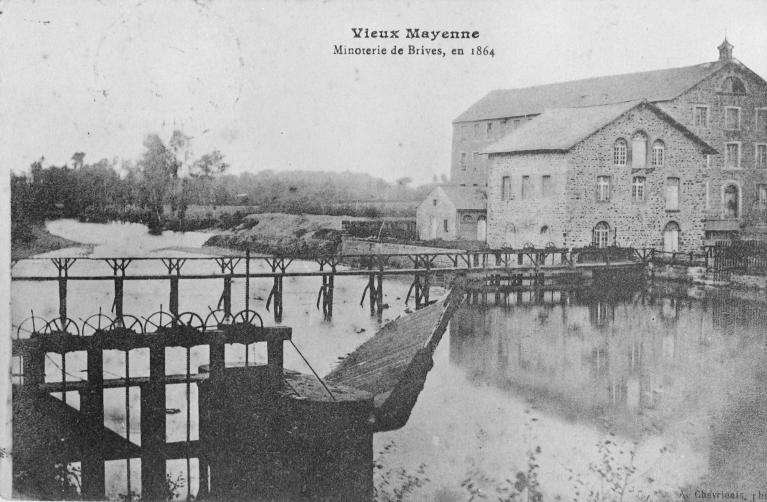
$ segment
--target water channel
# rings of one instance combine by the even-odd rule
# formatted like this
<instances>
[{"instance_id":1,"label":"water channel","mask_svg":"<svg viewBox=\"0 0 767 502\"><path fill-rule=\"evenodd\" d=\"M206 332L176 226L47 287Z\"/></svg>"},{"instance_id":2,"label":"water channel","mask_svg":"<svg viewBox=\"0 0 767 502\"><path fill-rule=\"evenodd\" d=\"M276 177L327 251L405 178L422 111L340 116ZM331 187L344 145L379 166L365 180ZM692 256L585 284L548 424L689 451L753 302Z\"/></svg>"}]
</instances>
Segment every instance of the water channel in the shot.
<instances>
[{"instance_id":1,"label":"water channel","mask_svg":"<svg viewBox=\"0 0 767 502\"><path fill-rule=\"evenodd\" d=\"M679 489L708 489L750 493L767 492L764 469L767 461L767 377L764 370L767 333L767 304L761 294L653 284L547 293L470 299L458 312L434 356L435 364L405 428L375 435L376 481L380 500L395 496L397 487L415 486L404 499L452 501L507 496L534 482L546 500L598 500L617 500L622 490L626 500L678 499ZM335 317L329 322L315 309L317 278L286 278L284 308L282 324L292 327L294 340L321 376L381 326L358 301L366 280L347 277L337 280ZM86 224L62 220L48 223L51 233L93 245L91 249L66 249L45 256L84 254L95 256L188 256L206 240L207 233L150 235L139 224ZM37 316L55 318L58 306L56 283L13 282L13 323L19 323L33 309ZM113 293L111 281L71 283L69 317L85 318L99 309L109 312ZM126 283L125 313L147 316L167 300L168 283L132 281ZM180 281L180 310L205 312L218 301L222 286L218 280ZM407 281L386 280L384 321L404 314ZM108 426L126 436L122 389L105 399ZM267 324L274 323L264 307L271 281L251 280L251 307L262 313ZM115 462L106 468L111 496L126 492L126 462ZM21 261L14 266L14 274L54 273L53 265L45 261ZM186 437L185 411L167 417L168 441ZM70 274L111 273L106 264L79 262ZM166 273L159 262L133 262L131 273ZM120 377L125 353L115 353L105 358L105 369ZM131 354L131 376L145 375L147 354ZM310 372L295 351L286 350L285 367ZM86 366L75 357L67 362L68 380L79 378ZM52 355L46 362L46 379L60 379L60 362ZM183 373L184 357L169 353L167 373ZM183 272L214 273L214 265L188 261ZM185 406L182 387L168 390L168 406ZM235 280L232 301L243 303L244 284ZM131 418L131 441L139 441L138 414ZM184 473L184 461L169 462L168 471ZM205 365L208 354L193 351L193 362ZM317 263L294 263L295 269L317 270ZM188 481L192 495L197 489L195 466ZM133 490L140 481L138 470L131 468ZM263 362L265 355L254 350L249 359ZM196 424L193 420L191 435L196 440Z\"/></svg>"}]
</instances>

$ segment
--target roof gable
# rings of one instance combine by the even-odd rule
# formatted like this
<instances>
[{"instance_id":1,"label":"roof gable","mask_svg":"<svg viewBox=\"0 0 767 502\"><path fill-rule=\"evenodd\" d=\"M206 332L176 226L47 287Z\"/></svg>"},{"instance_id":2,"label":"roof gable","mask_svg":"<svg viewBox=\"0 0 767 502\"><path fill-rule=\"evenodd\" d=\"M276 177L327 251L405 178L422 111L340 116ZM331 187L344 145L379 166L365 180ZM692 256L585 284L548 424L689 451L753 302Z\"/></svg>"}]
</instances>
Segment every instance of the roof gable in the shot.
<instances>
[{"instance_id":1,"label":"roof gable","mask_svg":"<svg viewBox=\"0 0 767 502\"><path fill-rule=\"evenodd\" d=\"M421 204L425 204L428 201L434 198L435 192L440 192L443 197L453 205L456 210L484 210L486 207L486 197L485 192L478 187L473 187L454 185L440 185L433 189Z\"/></svg>"},{"instance_id":2,"label":"roof gable","mask_svg":"<svg viewBox=\"0 0 767 502\"><path fill-rule=\"evenodd\" d=\"M454 122L462 122L541 114L545 109L560 108L587 107L645 99L651 102L665 101L673 99L689 89L722 67L720 62L710 62L693 66L591 78L524 88L497 90L492 91L460 115Z\"/></svg>"},{"instance_id":3,"label":"roof gable","mask_svg":"<svg viewBox=\"0 0 767 502\"><path fill-rule=\"evenodd\" d=\"M592 107L553 109L546 110L534 119L508 134L485 150L485 154L536 152L565 152L623 116L630 111L640 107L646 107L663 120L673 126L704 149L704 153L715 154L715 150L683 125L651 103L644 101L631 101L629 102Z\"/></svg>"}]
</instances>

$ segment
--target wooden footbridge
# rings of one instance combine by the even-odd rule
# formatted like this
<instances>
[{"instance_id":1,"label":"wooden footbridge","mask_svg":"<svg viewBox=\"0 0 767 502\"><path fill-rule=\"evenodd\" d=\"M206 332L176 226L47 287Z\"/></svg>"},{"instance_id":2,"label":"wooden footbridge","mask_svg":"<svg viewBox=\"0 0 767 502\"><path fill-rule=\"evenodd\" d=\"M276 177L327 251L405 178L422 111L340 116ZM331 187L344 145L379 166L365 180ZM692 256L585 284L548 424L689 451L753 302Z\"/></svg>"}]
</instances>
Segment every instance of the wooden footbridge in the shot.
<instances>
[{"instance_id":1,"label":"wooden footbridge","mask_svg":"<svg viewBox=\"0 0 767 502\"><path fill-rule=\"evenodd\" d=\"M413 298L416 309L430 304L430 287L435 276L447 274L468 274L473 278L490 278L512 284L542 285L546 281L560 276L589 275L595 271L615 271L642 266L652 259L653 249L615 248L592 248L564 249L549 247L537 248L466 251L447 250L442 252L336 255L307 258L318 265L317 271L295 270L290 267L297 258L269 256L251 256L250 251L240 255L205 257L127 257L105 258L78 257L36 258L29 259L50 261L56 275L28 275L12 274L12 281L54 282L58 284L59 302L59 322L67 322L67 286L72 281L112 281L114 285L114 301L111 309L116 318L123 318L124 281L169 281L168 312L178 317L179 280L219 279L223 282L222 292L216 309L199 316L219 322L235 315L232 309L232 280L245 279L244 315L248 315L250 300L249 290L251 280L267 279L273 283L264 308L273 313L275 322L281 322L284 308L284 279L290 277L318 277L320 281L316 304L328 319L333 315L335 279L353 276L368 278L362 293L360 304L368 300L372 315L383 311L383 276L413 276L405 301L406 305ZM129 274L129 265L141 261L162 262L167 274ZM211 274L182 273L183 265L195 261L215 262L220 272ZM262 263L267 271L252 272L253 263Z\"/></svg>"},{"instance_id":2,"label":"wooden footbridge","mask_svg":"<svg viewBox=\"0 0 767 502\"><path fill-rule=\"evenodd\" d=\"M191 499L191 459L197 459L199 495L212 494L216 457L209 456L201 445L205 438L201 427L199 440L191 438L191 386L205 381L210 389L225 384L225 347L234 343L245 347L247 369L249 345L265 343L268 361L262 382L278 396L287 389L299 395L307 382L283 370L283 343L291 343L291 327L265 326L261 315L251 308L250 281L267 279L273 284L265 306L279 323L283 315L284 279L288 277L318 277L317 307L329 319L333 314L333 291L337 278L353 276L367 278L360 303L369 302L371 315L380 315L383 309L383 276L413 276L405 303L412 297L418 310L429 305L432 281L439 275L459 275L501 288L546 288L552 279L639 269L652 257L649 251L630 249L530 249L516 250L329 256L312 258L319 270L293 270L293 258L243 255L204 257L66 257L46 258L56 273L49 275L12 275L12 281L54 282L58 288L58 316L47 321L34 315L14 325L13 356L22 370L15 375L14 398L14 444L24 447L14 458L14 468L29 473L47 465L57 469L80 460L78 482L85 498L103 499L105 492L105 461L126 460L127 494L131 499L131 459L140 459L142 499L162 499L167 493L166 460L185 459L187 475L186 496ZM457 303L450 301L442 314L414 316L411 323L434 323L435 329L406 343L396 329L362 347L360 352L324 380L313 371L319 393L333 401L355 399L366 402L367 398L343 386L352 384L376 399L379 431L404 424L430 367L430 357ZM71 281L111 281L115 287L111 314L98 313L78 322L67 316L68 292ZM124 312L123 304L125 281L168 281L169 287L168 308L140 318ZM179 312L179 281L221 279L222 291L216 308L207 313ZM166 441L167 384L184 384L186 391L186 439L175 442ZM105 427L105 389L118 388L125 390L125 437ZM375 364L375 372L366 361L385 340L399 340L402 349L394 348L397 363ZM130 438L130 388L140 389L140 438ZM179 348L185 351L186 370L180 375L166 373L166 348ZM105 377L104 351L123 352L124 373L113 378ZM146 260L161 262L167 274L131 274L130 264ZM67 367L67 354L80 353L87 363L86 375L73 378ZM214 262L219 272L213 274L183 273L185 264L201 260ZM245 279L244 310L233 311L232 281ZM192 371L191 349L207 346L208 362L204 371ZM46 379L46 358L60 354L60 378ZM136 349L143 350L148 376L133 376L129 365L136 364ZM30 481L32 488L51 493L44 485L53 478L42 475ZM385 389L379 386L383 371L392 384ZM68 393L77 392L80 404L68 402ZM261 262L260 271L252 272L253 264Z\"/></svg>"}]
</instances>

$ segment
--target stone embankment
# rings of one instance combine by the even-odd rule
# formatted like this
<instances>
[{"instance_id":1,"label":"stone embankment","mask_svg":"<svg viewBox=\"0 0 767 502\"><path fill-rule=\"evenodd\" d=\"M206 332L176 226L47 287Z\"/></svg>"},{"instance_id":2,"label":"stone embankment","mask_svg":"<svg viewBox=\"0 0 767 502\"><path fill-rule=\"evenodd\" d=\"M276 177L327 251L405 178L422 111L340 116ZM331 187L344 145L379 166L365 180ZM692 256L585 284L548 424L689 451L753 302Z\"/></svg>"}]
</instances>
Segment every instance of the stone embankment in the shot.
<instances>
[{"instance_id":1,"label":"stone embankment","mask_svg":"<svg viewBox=\"0 0 767 502\"><path fill-rule=\"evenodd\" d=\"M349 217L318 215L298 215L275 213L263 213L248 215L242 223L232 230L215 235L206 242L204 246L214 246L242 250L249 249L253 252L259 253L305 257L332 254L340 251L341 239L341 222Z\"/></svg>"}]
</instances>

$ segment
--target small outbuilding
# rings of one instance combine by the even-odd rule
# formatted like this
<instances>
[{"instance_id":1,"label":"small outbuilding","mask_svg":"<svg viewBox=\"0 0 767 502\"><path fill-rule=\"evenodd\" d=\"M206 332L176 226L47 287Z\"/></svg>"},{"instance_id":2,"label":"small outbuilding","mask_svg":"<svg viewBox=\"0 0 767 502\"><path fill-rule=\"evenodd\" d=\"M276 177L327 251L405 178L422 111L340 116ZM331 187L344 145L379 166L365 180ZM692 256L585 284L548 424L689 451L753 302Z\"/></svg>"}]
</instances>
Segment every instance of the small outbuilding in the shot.
<instances>
[{"instance_id":1,"label":"small outbuilding","mask_svg":"<svg viewBox=\"0 0 767 502\"><path fill-rule=\"evenodd\" d=\"M424 240L473 240L486 241L486 192L478 187L473 187L454 185L442 185L434 188L418 207L416 215L419 239Z\"/></svg>"}]
</instances>

